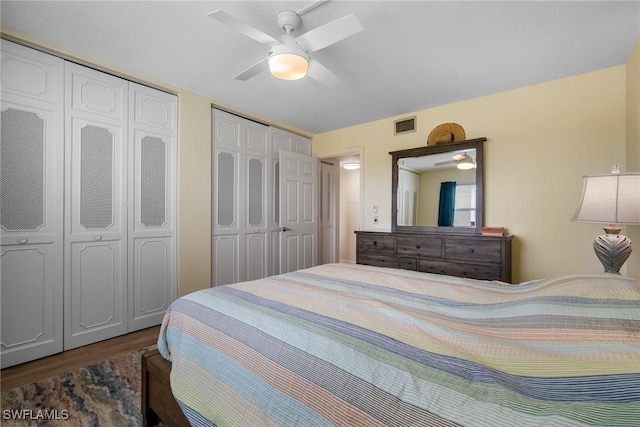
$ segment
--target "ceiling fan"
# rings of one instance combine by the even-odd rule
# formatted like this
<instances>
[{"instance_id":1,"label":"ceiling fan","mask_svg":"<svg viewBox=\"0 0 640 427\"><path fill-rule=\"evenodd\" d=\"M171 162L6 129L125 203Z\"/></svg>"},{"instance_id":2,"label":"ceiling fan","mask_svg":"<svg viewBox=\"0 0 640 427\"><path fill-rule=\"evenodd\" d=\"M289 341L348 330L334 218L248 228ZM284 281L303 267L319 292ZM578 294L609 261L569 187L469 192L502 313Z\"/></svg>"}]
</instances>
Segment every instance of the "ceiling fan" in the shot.
<instances>
[{"instance_id":1,"label":"ceiling fan","mask_svg":"<svg viewBox=\"0 0 640 427\"><path fill-rule=\"evenodd\" d=\"M313 3L297 12L286 10L279 12L276 16L278 25L286 32L276 39L220 10L213 11L207 15L235 29L241 33L271 48L268 55L236 76L236 80L246 80L268 69L274 76L283 80L297 80L307 75L325 85L331 88L336 87L341 81L337 76L309 55L312 53L332 45L365 29L354 14L349 15L309 31L297 37L292 34L302 23L301 15L319 6L329 0L321 0Z\"/></svg>"},{"instance_id":2,"label":"ceiling fan","mask_svg":"<svg viewBox=\"0 0 640 427\"><path fill-rule=\"evenodd\" d=\"M465 153L463 154L457 154L452 156L453 160L434 163L435 166L442 166L451 165L455 164L458 169L472 169L476 166L474 161L472 157Z\"/></svg>"}]
</instances>

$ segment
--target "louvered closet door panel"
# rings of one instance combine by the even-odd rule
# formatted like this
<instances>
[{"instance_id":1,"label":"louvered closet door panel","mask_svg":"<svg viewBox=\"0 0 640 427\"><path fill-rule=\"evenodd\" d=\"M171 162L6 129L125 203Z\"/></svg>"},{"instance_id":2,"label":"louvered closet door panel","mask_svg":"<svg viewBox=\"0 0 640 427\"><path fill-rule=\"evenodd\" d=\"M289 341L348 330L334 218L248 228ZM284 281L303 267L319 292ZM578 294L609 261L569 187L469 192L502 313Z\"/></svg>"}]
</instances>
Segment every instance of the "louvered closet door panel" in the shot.
<instances>
[{"instance_id":1,"label":"louvered closet door panel","mask_svg":"<svg viewBox=\"0 0 640 427\"><path fill-rule=\"evenodd\" d=\"M127 171L127 81L73 64L65 63L66 95L66 150L67 166L66 193L67 197L65 216L67 225L65 247L65 350L127 333L127 219L126 215Z\"/></svg>"},{"instance_id":2,"label":"louvered closet door panel","mask_svg":"<svg viewBox=\"0 0 640 427\"><path fill-rule=\"evenodd\" d=\"M270 270L268 260L269 247L268 222L268 149L269 127L246 119L243 121L244 137L244 161L242 166L244 177L244 198L243 209L244 226L242 231L243 243L241 258L244 268L242 280L253 280L267 277Z\"/></svg>"},{"instance_id":3,"label":"louvered closet door panel","mask_svg":"<svg viewBox=\"0 0 640 427\"><path fill-rule=\"evenodd\" d=\"M269 276L268 256L267 201L267 157L250 154L245 154L244 166L245 184L245 203L244 228L241 233L244 237L243 259L244 271L244 277L240 280L254 280Z\"/></svg>"},{"instance_id":4,"label":"louvered closet door panel","mask_svg":"<svg viewBox=\"0 0 640 427\"><path fill-rule=\"evenodd\" d=\"M0 356L2 368L25 362L62 351L63 347L63 273L62 268L63 216L63 60L7 41L1 40L2 67L0 75L2 83L1 104L0 168L0 253L1 309Z\"/></svg>"},{"instance_id":5,"label":"louvered closet door panel","mask_svg":"<svg viewBox=\"0 0 640 427\"><path fill-rule=\"evenodd\" d=\"M129 100L130 106L129 135L129 168L130 172L129 195L129 331L137 330L160 324L168 306L176 297L175 211L175 204L176 96L130 82Z\"/></svg>"},{"instance_id":6,"label":"louvered closet door panel","mask_svg":"<svg viewBox=\"0 0 640 427\"><path fill-rule=\"evenodd\" d=\"M242 197L245 177L242 171L244 144L245 139L243 118L216 109L212 109L212 240L212 286L224 285L241 281L245 273L241 269L244 244L241 232L244 227L243 211L244 201Z\"/></svg>"},{"instance_id":7,"label":"louvered closet door panel","mask_svg":"<svg viewBox=\"0 0 640 427\"><path fill-rule=\"evenodd\" d=\"M240 281L241 249L240 233L241 225L239 213L240 169L240 156L238 151L213 147L213 196L212 275L212 285L215 286L233 283Z\"/></svg>"}]
</instances>

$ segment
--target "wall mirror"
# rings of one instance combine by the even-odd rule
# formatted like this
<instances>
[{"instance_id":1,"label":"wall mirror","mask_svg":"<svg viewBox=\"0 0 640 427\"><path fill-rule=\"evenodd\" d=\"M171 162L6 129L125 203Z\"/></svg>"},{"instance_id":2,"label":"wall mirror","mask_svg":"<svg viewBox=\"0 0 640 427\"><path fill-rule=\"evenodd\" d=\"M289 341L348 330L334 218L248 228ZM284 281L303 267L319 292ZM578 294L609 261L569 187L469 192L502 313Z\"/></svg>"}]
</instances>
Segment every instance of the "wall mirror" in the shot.
<instances>
[{"instance_id":1,"label":"wall mirror","mask_svg":"<svg viewBox=\"0 0 640 427\"><path fill-rule=\"evenodd\" d=\"M432 232L480 234L483 223L483 145L486 137L458 142L454 142L391 152L392 160L392 231L397 232Z\"/></svg>"}]
</instances>

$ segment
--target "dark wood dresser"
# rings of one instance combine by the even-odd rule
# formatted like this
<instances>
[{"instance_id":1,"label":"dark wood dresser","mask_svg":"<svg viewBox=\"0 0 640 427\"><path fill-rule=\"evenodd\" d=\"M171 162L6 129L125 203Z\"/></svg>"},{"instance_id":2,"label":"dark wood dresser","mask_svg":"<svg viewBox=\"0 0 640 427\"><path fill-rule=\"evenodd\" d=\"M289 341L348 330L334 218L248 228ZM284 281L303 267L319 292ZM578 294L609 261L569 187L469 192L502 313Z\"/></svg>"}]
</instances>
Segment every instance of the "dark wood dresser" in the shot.
<instances>
[{"instance_id":1,"label":"dark wood dresser","mask_svg":"<svg viewBox=\"0 0 640 427\"><path fill-rule=\"evenodd\" d=\"M356 263L361 264L403 269L462 277L486 280L498 280L511 283L511 249L513 236L492 236L441 234L415 234L411 233L356 231L357 241Z\"/></svg>"}]
</instances>

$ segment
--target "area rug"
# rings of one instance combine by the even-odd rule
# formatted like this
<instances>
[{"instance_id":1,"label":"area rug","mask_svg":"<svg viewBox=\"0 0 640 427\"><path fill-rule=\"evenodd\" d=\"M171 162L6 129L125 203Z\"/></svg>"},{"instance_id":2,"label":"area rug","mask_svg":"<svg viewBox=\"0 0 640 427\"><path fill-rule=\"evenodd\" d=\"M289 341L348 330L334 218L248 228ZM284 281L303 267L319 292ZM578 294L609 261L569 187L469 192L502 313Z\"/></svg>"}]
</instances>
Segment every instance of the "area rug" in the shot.
<instances>
[{"instance_id":1,"label":"area rug","mask_svg":"<svg viewBox=\"0 0 640 427\"><path fill-rule=\"evenodd\" d=\"M126 426L135 427L142 426L142 419L140 403L141 397L141 354L152 347L123 354L112 359L9 390L3 390L1 394L2 417L0 421L0 425L21 427L30 426L63 426L76 427L94 426L99 427Z\"/></svg>"}]
</instances>

